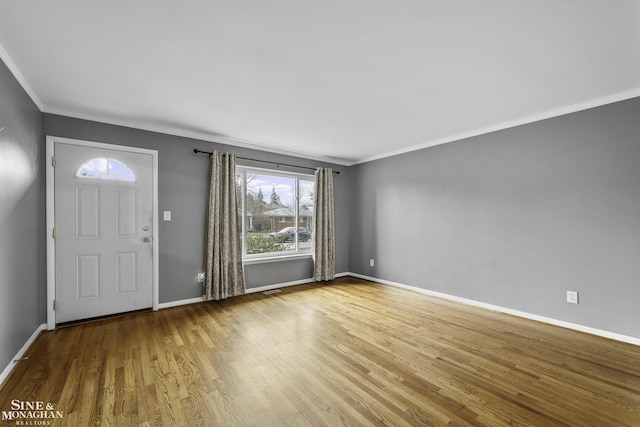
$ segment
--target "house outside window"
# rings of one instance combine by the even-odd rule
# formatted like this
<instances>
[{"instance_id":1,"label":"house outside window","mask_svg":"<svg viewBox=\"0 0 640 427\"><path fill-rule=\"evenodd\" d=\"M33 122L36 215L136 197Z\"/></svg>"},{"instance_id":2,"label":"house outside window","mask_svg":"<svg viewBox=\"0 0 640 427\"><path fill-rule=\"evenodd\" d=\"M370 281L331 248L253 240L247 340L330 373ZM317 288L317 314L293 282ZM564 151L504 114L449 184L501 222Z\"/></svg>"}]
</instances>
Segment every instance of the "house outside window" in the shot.
<instances>
[{"instance_id":1,"label":"house outside window","mask_svg":"<svg viewBox=\"0 0 640 427\"><path fill-rule=\"evenodd\" d=\"M312 231L314 176L310 175L237 166L236 171L236 184L240 215L242 220L242 228L241 235L243 254L245 260L310 254L312 249Z\"/></svg>"}]
</instances>

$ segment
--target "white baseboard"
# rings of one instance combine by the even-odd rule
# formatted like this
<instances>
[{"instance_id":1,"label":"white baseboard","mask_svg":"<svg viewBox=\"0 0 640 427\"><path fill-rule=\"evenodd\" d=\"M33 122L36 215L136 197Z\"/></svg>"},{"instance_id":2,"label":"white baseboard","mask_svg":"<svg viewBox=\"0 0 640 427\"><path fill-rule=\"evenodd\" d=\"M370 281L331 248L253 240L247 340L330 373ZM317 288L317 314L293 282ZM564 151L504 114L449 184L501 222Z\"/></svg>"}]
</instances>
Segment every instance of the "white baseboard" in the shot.
<instances>
[{"instance_id":1,"label":"white baseboard","mask_svg":"<svg viewBox=\"0 0 640 427\"><path fill-rule=\"evenodd\" d=\"M249 294L252 293L262 292L266 291L285 287L311 283L315 282L313 278L305 279L294 281L276 284L253 288L246 289L245 293ZM341 273L335 274L335 278L337 278L351 275L351 273L345 272Z\"/></svg>"},{"instance_id":2,"label":"white baseboard","mask_svg":"<svg viewBox=\"0 0 640 427\"><path fill-rule=\"evenodd\" d=\"M254 288L250 288L245 290L246 294L261 292L269 290L302 284L311 282L314 280L311 278L302 280L277 284ZM187 299L163 303L159 303L159 309L162 309L202 302L206 300L202 297L198 297L196 298Z\"/></svg>"},{"instance_id":3,"label":"white baseboard","mask_svg":"<svg viewBox=\"0 0 640 427\"><path fill-rule=\"evenodd\" d=\"M38 327L25 343L11 360L8 366L4 369L0 375L0 388L5 380L16 365L18 361L22 358L30 346L35 340L41 332L47 329L47 324L42 324L38 326Z\"/></svg>"},{"instance_id":4,"label":"white baseboard","mask_svg":"<svg viewBox=\"0 0 640 427\"><path fill-rule=\"evenodd\" d=\"M203 302L205 298L201 297L197 297L195 298L187 299L175 301L164 303L160 303L158 307L159 309L163 309L167 308L196 303Z\"/></svg>"},{"instance_id":5,"label":"white baseboard","mask_svg":"<svg viewBox=\"0 0 640 427\"><path fill-rule=\"evenodd\" d=\"M640 338L620 334L551 318L498 306L434 291L377 278L354 273L348 273L348 275L370 281L413 291L427 295L472 306L478 307L541 322L607 338L623 342L640 346Z\"/></svg>"},{"instance_id":6,"label":"white baseboard","mask_svg":"<svg viewBox=\"0 0 640 427\"><path fill-rule=\"evenodd\" d=\"M253 288L246 289L245 292L247 294L267 291L269 290L291 286L309 283L314 281L312 277L307 279L297 280L298 281L285 282L276 284ZM167 308L196 303L204 301L203 297L194 298L164 303L159 303L159 309L163 309ZM342 277L351 275L353 274L346 272L335 274L335 278Z\"/></svg>"},{"instance_id":7,"label":"white baseboard","mask_svg":"<svg viewBox=\"0 0 640 427\"><path fill-rule=\"evenodd\" d=\"M259 287L246 289L245 292L246 294L262 292L275 289L292 286L313 282L313 278L304 279L295 281L287 282Z\"/></svg>"}]
</instances>

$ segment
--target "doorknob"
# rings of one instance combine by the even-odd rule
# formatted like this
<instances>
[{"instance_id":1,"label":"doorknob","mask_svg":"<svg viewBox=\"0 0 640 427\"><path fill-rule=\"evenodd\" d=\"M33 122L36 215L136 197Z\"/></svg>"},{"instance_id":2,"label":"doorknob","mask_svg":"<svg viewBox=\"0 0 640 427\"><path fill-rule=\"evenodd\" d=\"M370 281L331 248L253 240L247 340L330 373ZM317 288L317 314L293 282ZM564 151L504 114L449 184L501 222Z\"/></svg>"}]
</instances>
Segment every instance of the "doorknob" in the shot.
<instances>
[{"instance_id":1,"label":"doorknob","mask_svg":"<svg viewBox=\"0 0 640 427\"><path fill-rule=\"evenodd\" d=\"M149 237L145 237L141 240L143 240L143 242L149 242L150 240L150 238Z\"/></svg>"},{"instance_id":2,"label":"doorknob","mask_svg":"<svg viewBox=\"0 0 640 427\"><path fill-rule=\"evenodd\" d=\"M147 225L143 226L143 231L147 232L150 229L149 226L145 226Z\"/></svg>"}]
</instances>

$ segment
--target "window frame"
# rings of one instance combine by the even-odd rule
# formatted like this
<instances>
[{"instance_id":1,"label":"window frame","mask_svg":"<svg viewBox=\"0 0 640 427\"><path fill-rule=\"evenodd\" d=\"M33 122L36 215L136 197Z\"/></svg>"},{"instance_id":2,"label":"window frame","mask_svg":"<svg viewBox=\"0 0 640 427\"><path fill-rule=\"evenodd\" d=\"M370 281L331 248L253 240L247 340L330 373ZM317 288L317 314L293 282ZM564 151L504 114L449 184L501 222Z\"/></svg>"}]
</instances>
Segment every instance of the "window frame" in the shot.
<instances>
[{"instance_id":1,"label":"window frame","mask_svg":"<svg viewBox=\"0 0 640 427\"><path fill-rule=\"evenodd\" d=\"M131 182L135 182L136 178L135 173L122 161L114 157L96 157L84 161L77 169L75 175L77 178L86 179L95 179L108 181ZM112 167L112 161L120 165L122 167L113 174ZM100 167L94 166L95 162L101 162L104 161L104 171L102 171ZM92 174L82 173L85 170Z\"/></svg>"},{"instance_id":2,"label":"window frame","mask_svg":"<svg viewBox=\"0 0 640 427\"><path fill-rule=\"evenodd\" d=\"M272 176L294 180L294 196L295 201L294 208L293 226L298 230L302 227L310 229L310 242L313 238L313 230L300 224L303 219L300 215L301 206L300 189L300 181L309 181L315 184L315 178L313 174L300 173L271 169L240 165L236 165L236 175L241 174L241 178L242 191L240 192L241 200L238 200L238 206L241 211L241 235L242 259L244 264L268 262L282 260L289 260L297 258L308 258L312 257L313 247L307 248L300 248L299 232L296 233L293 250L289 250L285 252L274 252L251 254L247 254L248 215L246 214L247 196L247 176L251 174ZM281 218L277 218L279 224Z\"/></svg>"}]
</instances>

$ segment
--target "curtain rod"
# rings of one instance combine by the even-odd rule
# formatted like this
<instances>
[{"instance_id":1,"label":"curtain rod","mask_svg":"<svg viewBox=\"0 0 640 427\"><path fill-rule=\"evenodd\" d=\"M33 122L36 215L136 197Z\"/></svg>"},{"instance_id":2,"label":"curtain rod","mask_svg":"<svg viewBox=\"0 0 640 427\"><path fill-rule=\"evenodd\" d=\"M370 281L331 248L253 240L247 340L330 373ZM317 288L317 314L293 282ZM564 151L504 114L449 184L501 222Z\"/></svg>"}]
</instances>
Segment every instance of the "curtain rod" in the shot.
<instances>
[{"instance_id":1,"label":"curtain rod","mask_svg":"<svg viewBox=\"0 0 640 427\"><path fill-rule=\"evenodd\" d=\"M311 170L315 170L315 168L289 164L264 160L247 158L245 157L236 156L237 160L238 159L261 162L266 163L273 164L279 166L286 166L305 169ZM192 151L197 154L205 154L212 155L212 152L203 151L196 148ZM340 171L331 171L336 174L340 174Z\"/></svg>"}]
</instances>

